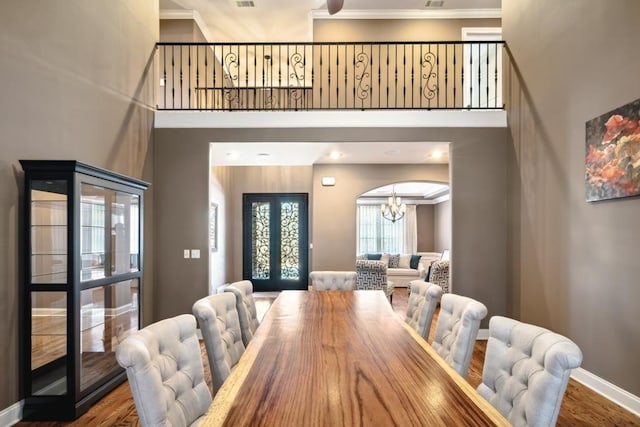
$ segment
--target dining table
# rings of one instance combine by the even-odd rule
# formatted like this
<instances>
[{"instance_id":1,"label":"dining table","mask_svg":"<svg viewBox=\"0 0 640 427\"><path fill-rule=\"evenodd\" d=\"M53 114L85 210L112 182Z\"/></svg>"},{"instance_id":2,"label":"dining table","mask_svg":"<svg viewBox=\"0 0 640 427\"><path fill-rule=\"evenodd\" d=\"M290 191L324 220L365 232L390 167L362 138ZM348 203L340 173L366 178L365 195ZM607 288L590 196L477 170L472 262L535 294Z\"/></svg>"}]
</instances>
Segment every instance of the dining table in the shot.
<instances>
[{"instance_id":1,"label":"dining table","mask_svg":"<svg viewBox=\"0 0 640 427\"><path fill-rule=\"evenodd\" d=\"M282 291L267 312L240 360L218 392L200 425L219 426L480 426L510 425L506 419L437 354L435 350L394 312L383 291L356 290L352 291Z\"/></svg>"}]
</instances>

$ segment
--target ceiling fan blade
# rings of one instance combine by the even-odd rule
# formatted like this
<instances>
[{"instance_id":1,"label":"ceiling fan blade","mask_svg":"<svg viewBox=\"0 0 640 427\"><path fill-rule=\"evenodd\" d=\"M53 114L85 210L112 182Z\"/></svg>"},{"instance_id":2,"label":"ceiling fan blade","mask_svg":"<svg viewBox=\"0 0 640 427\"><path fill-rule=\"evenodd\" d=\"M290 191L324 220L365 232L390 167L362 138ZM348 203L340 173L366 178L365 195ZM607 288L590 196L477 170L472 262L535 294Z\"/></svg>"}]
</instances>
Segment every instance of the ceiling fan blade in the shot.
<instances>
[{"instance_id":1,"label":"ceiling fan blade","mask_svg":"<svg viewBox=\"0 0 640 427\"><path fill-rule=\"evenodd\" d=\"M338 12L342 9L344 0L327 0L327 6L329 14L332 15Z\"/></svg>"}]
</instances>

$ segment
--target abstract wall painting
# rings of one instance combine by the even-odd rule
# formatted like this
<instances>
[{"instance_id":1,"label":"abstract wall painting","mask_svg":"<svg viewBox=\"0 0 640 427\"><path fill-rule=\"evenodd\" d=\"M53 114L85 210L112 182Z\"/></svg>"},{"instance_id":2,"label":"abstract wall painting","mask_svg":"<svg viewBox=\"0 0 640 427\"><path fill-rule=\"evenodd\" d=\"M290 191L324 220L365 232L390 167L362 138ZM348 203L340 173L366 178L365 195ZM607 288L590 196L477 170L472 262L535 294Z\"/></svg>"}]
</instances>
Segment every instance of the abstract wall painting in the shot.
<instances>
[{"instance_id":1,"label":"abstract wall painting","mask_svg":"<svg viewBox=\"0 0 640 427\"><path fill-rule=\"evenodd\" d=\"M585 175L586 198L588 202L635 196L640 195L640 98L621 107L588 121L586 125L586 142Z\"/></svg>"}]
</instances>

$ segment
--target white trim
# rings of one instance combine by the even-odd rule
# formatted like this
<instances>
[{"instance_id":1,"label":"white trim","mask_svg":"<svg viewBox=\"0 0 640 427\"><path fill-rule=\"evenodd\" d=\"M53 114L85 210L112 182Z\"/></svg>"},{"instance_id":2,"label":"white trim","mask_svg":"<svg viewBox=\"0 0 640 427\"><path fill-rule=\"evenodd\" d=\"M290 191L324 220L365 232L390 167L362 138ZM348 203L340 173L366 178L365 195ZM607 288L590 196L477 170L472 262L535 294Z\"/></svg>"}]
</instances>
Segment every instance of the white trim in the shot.
<instances>
[{"instance_id":1,"label":"white trim","mask_svg":"<svg viewBox=\"0 0 640 427\"><path fill-rule=\"evenodd\" d=\"M314 10L310 12L311 19L460 19L491 18L501 18L501 9L452 9L430 10L343 10L334 15L329 15L328 10Z\"/></svg>"},{"instance_id":2,"label":"white trim","mask_svg":"<svg viewBox=\"0 0 640 427\"><path fill-rule=\"evenodd\" d=\"M114 308L104 308L105 316L117 317L134 310L133 305L132 303L128 303Z\"/></svg>"},{"instance_id":3,"label":"white trim","mask_svg":"<svg viewBox=\"0 0 640 427\"><path fill-rule=\"evenodd\" d=\"M154 128L294 128L317 127L342 128L378 127L414 127L419 128L442 127L454 127L507 128L506 110L487 110L483 111L453 110L430 111L414 110L377 111L373 110L359 111L319 111L273 112L268 113L247 111L229 112L173 111L155 111Z\"/></svg>"},{"instance_id":4,"label":"white trim","mask_svg":"<svg viewBox=\"0 0 640 427\"><path fill-rule=\"evenodd\" d=\"M489 336L489 329L479 329L478 334L476 340L488 340Z\"/></svg>"},{"instance_id":5,"label":"white trim","mask_svg":"<svg viewBox=\"0 0 640 427\"><path fill-rule=\"evenodd\" d=\"M6 408L0 412L0 426L11 426L21 421L23 414L24 400L20 400L20 401Z\"/></svg>"},{"instance_id":6,"label":"white trim","mask_svg":"<svg viewBox=\"0 0 640 427\"><path fill-rule=\"evenodd\" d=\"M480 40L478 41L497 40L502 40L502 27L463 27L461 31L462 40L465 41ZM486 38L488 35L489 39Z\"/></svg>"},{"instance_id":7,"label":"white trim","mask_svg":"<svg viewBox=\"0 0 640 427\"><path fill-rule=\"evenodd\" d=\"M211 43L212 39L211 34L203 19L198 11L194 10L168 9L160 10L159 15L160 20L183 19L189 19L194 20L197 25L207 41Z\"/></svg>"},{"instance_id":8,"label":"white trim","mask_svg":"<svg viewBox=\"0 0 640 427\"><path fill-rule=\"evenodd\" d=\"M67 317L67 308L46 308L42 307L40 308L32 308L32 317Z\"/></svg>"},{"instance_id":9,"label":"white trim","mask_svg":"<svg viewBox=\"0 0 640 427\"><path fill-rule=\"evenodd\" d=\"M596 375L582 368L577 368L572 371L571 378L589 388L599 394L638 416L640 416L640 397L636 396Z\"/></svg>"},{"instance_id":10,"label":"white trim","mask_svg":"<svg viewBox=\"0 0 640 427\"><path fill-rule=\"evenodd\" d=\"M450 194L448 193L444 195L443 195L432 200L433 204L437 204L450 200Z\"/></svg>"}]
</instances>

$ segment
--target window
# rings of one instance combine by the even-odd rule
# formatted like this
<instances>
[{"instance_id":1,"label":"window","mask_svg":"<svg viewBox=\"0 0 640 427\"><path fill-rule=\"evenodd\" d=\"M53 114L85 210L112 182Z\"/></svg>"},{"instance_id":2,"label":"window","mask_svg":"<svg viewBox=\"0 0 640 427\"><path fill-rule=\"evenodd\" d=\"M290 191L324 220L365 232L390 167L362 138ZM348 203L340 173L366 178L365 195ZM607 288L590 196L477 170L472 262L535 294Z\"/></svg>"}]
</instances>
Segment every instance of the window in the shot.
<instances>
[{"instance_id":1,"label":"window","mask_svg":"<svg viewBox=\"0 0 640 427\"><path fill-rule=\"evenodd\" d=\"M357 254L370 253L402 253L404 248L405 222L404 217L394 223L381 217L380 205L357 205Z\"/></svg>"}]
</instances>

